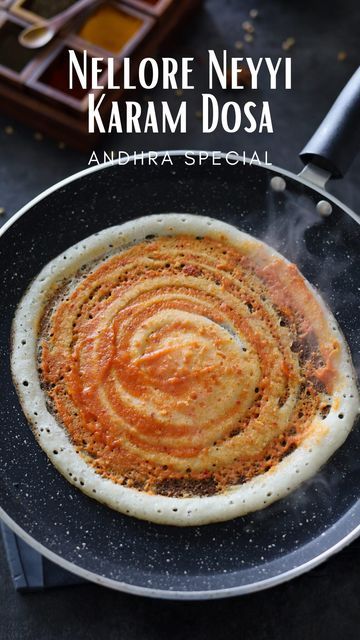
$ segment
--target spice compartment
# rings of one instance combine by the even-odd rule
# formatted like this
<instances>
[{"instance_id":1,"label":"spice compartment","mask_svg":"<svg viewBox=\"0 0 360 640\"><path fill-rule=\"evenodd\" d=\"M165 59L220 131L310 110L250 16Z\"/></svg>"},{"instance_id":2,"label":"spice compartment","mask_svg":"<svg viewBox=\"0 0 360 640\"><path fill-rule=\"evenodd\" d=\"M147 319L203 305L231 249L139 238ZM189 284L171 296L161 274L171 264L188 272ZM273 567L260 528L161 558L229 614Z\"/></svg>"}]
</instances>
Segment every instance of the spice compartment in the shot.
<instances>
[{"instance_id":1,"label":"spice compartment","mask_svg":"<svg viewBox=\"0 0 360 640\"><path fill-rule=\"evenodd\" d=\"M134 9L123 3L112 0L99 0L80 16L76 18L73 24L73 41L80 47L97 51L99 55L113 56L120 59L126 56L131 56L136 48L139 47L154 26L154 19Z\"/></svg>"},{"instance_id":2,"label":"spice compartment","mask_svg":"<svg viewBox=\"0 0 360 640\"><path fill-rule=\"evenodd\" d=\"M20 85L26 82L27 78L31 75L32 69L36 68L40 54L37 50L26 49L18 43L18 37L21 32L28 24L20 20L13 16L11 16L4 11L0 11L0 82L2 77L9 81Z\"/></svg>"},{"instance_id":3,"label":"spice compartment","mask_svg":"<svg viewBox=\"0 0 360 640\"><path fill-rule=\"evenodd\" d=\"M26 84L30 92L38 93L50 102L56 101L62 103L69 111L74 110L80 112L86 112L88 105L88 96L89 90L82 87L76 75L74 75L74 85L72 89L69 88L68 77L68 49L74 50L77 58L81 63L80 57L84 53L70 38L64 41L58 41L52 51L46 58L41 61L32 74L28 78ZM87 51L86 55L87 61L87 86L89 87L91 83L90 66L89 62L93 56L91 51ZM99 84L106 84L106 68L104 67L102 72L98 78ZM101 90L92 91L97 98Z\"/></svg>"},{"instance_id":4,"label":"spice compartment","mask_svg":"<svg viewBox=\"0 0 360 640\"><path fill-rule=\"evenodd\" d=\"M28 22L33 23L43 20L49 20L70 8L77 0L16 0L11 3L10 9L11 13Z\"/></svg>"}]
</instances>

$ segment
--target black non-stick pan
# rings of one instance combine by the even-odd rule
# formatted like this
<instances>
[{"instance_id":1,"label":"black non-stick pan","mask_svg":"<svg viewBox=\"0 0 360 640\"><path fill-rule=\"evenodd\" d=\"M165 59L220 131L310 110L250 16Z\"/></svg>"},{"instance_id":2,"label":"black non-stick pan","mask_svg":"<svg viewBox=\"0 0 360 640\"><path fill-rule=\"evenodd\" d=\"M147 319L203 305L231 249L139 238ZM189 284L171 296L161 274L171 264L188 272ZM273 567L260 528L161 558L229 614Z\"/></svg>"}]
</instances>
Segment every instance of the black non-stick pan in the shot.
<instances>
[{"instance_id":1,"label":"black non-stick pan","mask_svg":"<svg viewBox=\"0 0 360 640\"><path fill-rule=\"evenodd\" d=\"M360 144L360 69L338 100L330 114L302 153L308 166L300 177L278 168L245 164L213 166L209 160L187 167L183 152L172 153L172 163L145 166L132 161L122 166L108 164L73 176L45 192L20 211L4 228L0 242L1 317L0 321L1 385L0 489L1 515L7 525L45 556L73 572L100 584L127 592L165 598L194 599L222 597L259 590L289 579L311 568L353 540L360 532L360 432L356 424L346 442L319 473L288 497L259 512L224 523L184 529L151 524L117 513L87 497L67 482L51 464L35 440L20 407L12 382L9 365L10 331L14 311L26 287L45 264L68 247L96 231L149 213L184 212L209 215L224 220L269 243L298 265L303 274L317 287L332 309L347 339L358 372L360 365L359 342L360 218L323 189L328 178L343 174Z\"/></svg>"}]
</instances>

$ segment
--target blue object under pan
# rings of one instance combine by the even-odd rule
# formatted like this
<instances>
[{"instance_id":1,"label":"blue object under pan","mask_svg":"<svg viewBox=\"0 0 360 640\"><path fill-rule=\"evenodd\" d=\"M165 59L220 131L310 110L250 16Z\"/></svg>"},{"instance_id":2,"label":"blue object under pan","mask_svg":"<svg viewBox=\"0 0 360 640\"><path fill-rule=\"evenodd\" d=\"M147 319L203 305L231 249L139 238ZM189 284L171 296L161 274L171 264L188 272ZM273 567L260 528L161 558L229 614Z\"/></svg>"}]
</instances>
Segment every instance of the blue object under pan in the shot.
<instances>
[{"instance_id":1,"label":"blue object under pan","mask_svg":"<svg viewBox=\"0 0 360 640\"><path fill-rule=\"evenodd\" d=\"M46 589L52 587L72 586L87 583L84 579L69 572L45 558L15 534L3 523L1 523L1 530L10 572L15 589L20 592L27 592Z\"/></svg>"}]
</instances>

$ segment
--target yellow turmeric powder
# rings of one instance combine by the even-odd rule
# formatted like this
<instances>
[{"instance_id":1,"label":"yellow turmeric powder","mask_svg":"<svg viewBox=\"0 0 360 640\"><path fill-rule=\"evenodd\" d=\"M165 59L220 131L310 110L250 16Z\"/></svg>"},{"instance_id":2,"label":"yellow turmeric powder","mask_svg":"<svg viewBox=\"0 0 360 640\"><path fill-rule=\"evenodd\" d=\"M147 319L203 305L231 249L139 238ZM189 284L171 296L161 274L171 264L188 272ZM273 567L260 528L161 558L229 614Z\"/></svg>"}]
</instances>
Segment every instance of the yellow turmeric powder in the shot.
<instances>
[{"instance_id":1,"label":"yellow turmeric powder","mask_svg":"<svg viewBox=\"0 0 360 640\"><path fill-rule=\"evenodd\" d=\"M104 4L91 14L79 31L78 35L85 40L94 45L113 53L120 53L123 48L139 29L142 24L142 20L124 11L109 4Z\"/></svg>"}]
</instances>

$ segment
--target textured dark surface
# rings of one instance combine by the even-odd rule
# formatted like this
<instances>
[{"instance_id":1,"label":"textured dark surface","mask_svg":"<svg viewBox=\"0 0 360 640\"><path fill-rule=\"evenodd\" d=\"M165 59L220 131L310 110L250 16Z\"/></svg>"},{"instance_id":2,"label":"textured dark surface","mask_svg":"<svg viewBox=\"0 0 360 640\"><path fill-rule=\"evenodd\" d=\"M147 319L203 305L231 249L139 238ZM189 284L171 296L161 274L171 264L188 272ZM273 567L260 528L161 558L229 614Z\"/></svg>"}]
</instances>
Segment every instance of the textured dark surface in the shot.
<instances>
[{"instance_id":1,"label":"textured dark surface","mask_svg":"<svg viewBox=\"0 0 360 640\"><path fill-rule=\"evenodd\" d=\"M310 574L270 591L225 602L180 604L150 601L114 593L92 586L22 597L13 593L5 563L1 567L0 606L0 638L15 638L165 638L245 637L258 638L337 638L341 632L343 638L358 638L360 629L359 596L359 543L354 543L351 547ZM277 2L257 4L261 14L257 21L255 43L246 50L247 55L282 55L281 42L288 36L296 37L296 44L292 52L295 74L293 91L284 95L280 91L271 95L276 133L271 136L225 136L219 133L204 140L199 133L200 125L195 115L200 101L196 95L191 96L190 112L194 112L189 138L174 135L172 139L135 136L108 139L107 148L124 149L173 148L185 146L241 150L268 149L271 162L296 170L301 167L296 155L356 66L356 47L359 30L359 12L351 2L333 3L324 12L324 4L319 1L311 4ZM30 132L11 122L16 130L12 137L0 132L0 142L3 153L0 171L1 203L10 214L45 187L73 172L86 166L87 157L65 150L59 150L54 142L34 140ZM207 47L231 49L235 41L241 38L241 24L252 5L245 1L239 9L238 1L211 0L206 3L206 9L189 27L188 34L176 48L176 54L204 56ZM360 208L360 195L357 179L360 164L357 159L344 182L336 185L337 194L356 209ZM337 62L337 52L345 49L349 54L344 63ZM1 119L3 127L11 123ZM223 553L221 547L217 551L218 558Z\"/></svg>"}]
</instances>

